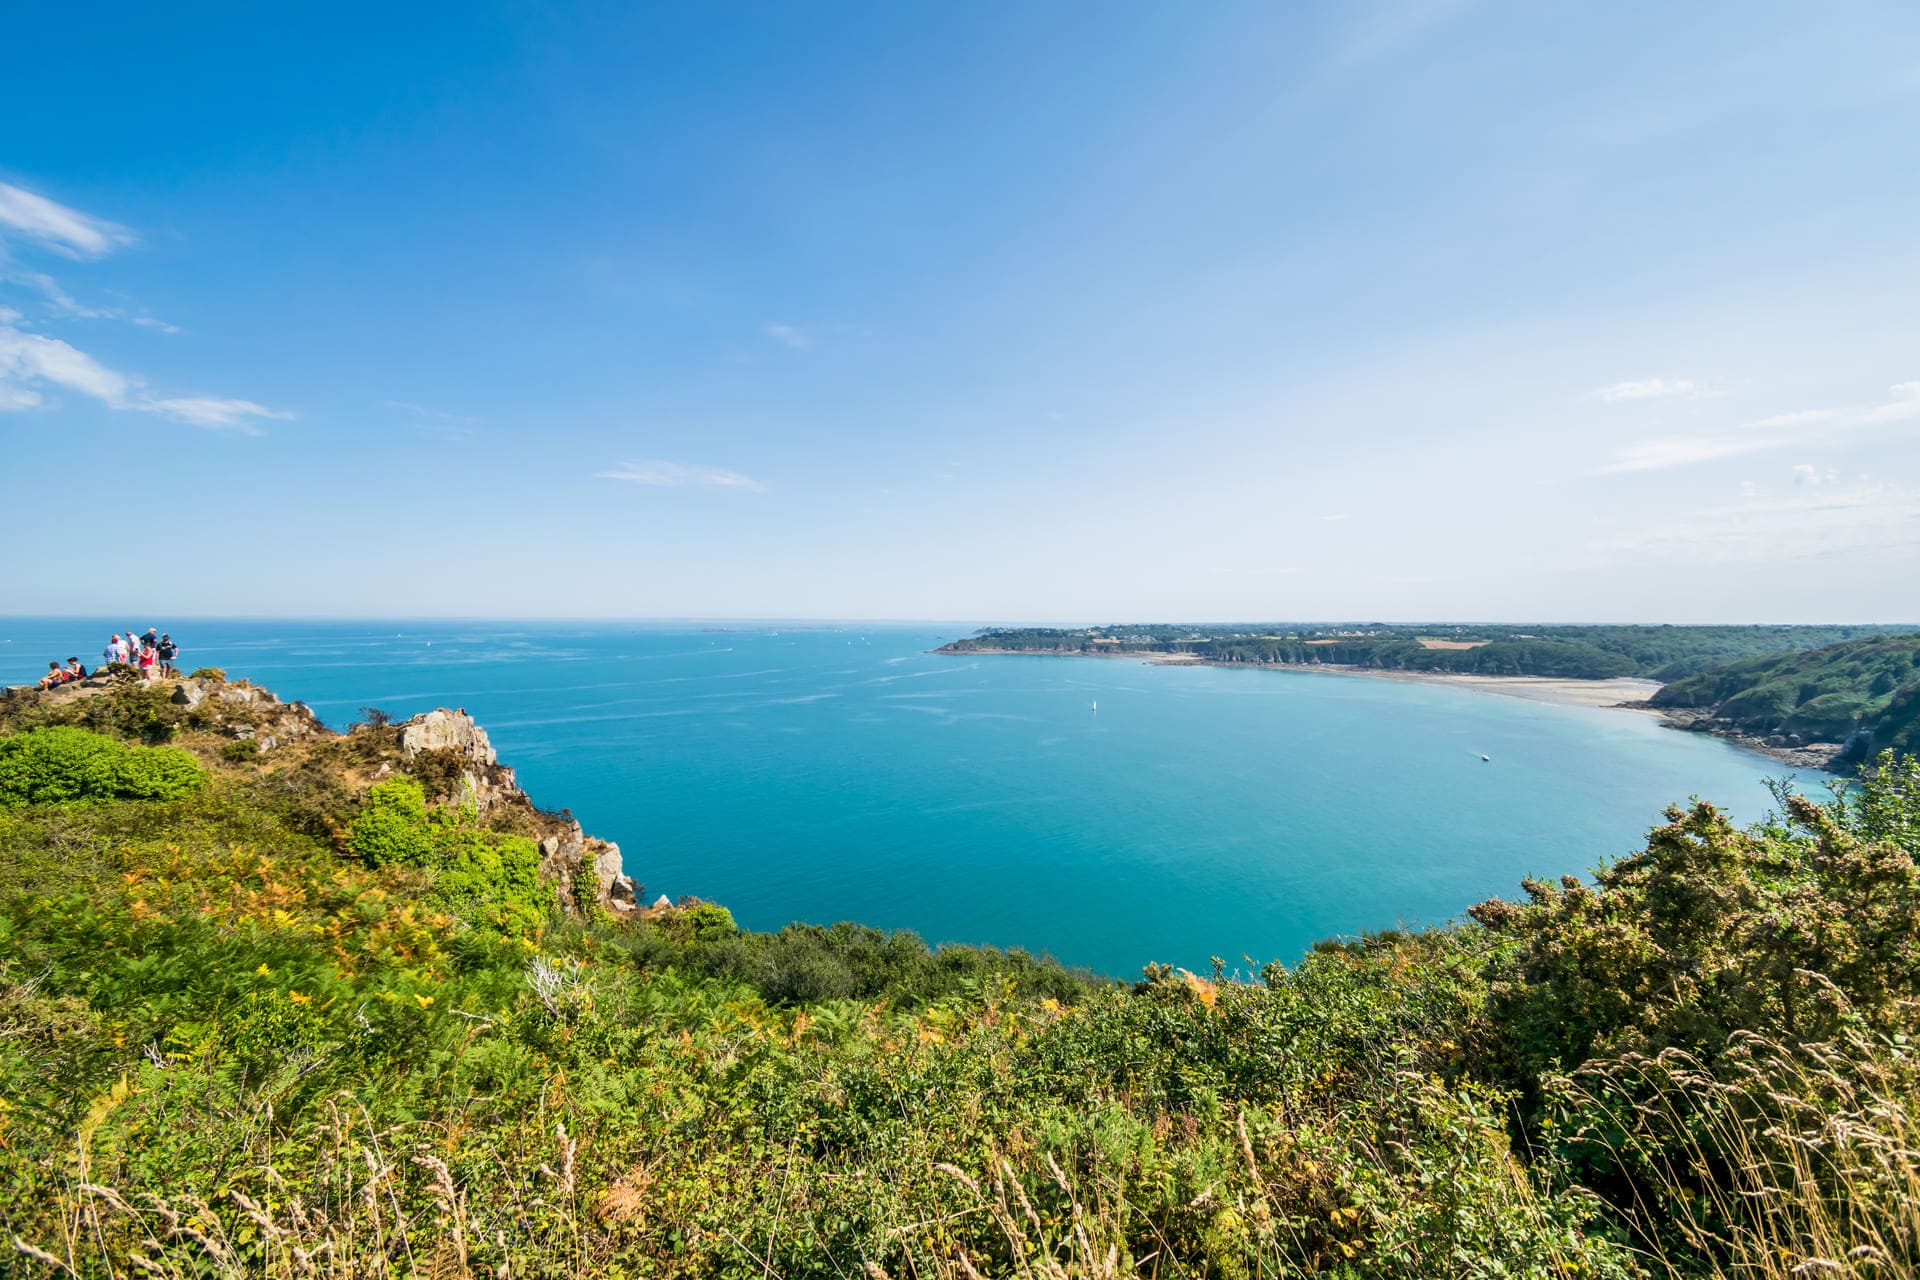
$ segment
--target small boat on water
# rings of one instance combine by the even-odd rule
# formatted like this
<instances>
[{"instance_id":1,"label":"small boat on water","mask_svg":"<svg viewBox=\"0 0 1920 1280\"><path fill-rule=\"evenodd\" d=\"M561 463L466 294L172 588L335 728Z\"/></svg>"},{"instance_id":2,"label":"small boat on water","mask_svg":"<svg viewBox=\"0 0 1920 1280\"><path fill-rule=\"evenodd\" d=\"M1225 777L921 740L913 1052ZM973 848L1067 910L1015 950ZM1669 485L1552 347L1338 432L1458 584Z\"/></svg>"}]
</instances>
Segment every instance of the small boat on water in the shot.
<instances>
[{"instance_id":1,"label":"small boat on water","mask_svg":"<svg viewBox=\"0 0 1920 1280\"><path fill-rule=\"evenodd\" d=\"M1483 762L1490 762L1490 756L1486 754L1482 754L1480 758L1481 758Z\"/></svg>"},{"instance_id":2,"label":"small boat on water","mask_svg":"<svg viewBox=\"0 0 1920 1280\"><path fill-rule=\"evenodd\" d=\"M1097 714L1098 708L1097 700L1092 702L1091 709L1093 713Z\"/></svg>"}]
</instances>

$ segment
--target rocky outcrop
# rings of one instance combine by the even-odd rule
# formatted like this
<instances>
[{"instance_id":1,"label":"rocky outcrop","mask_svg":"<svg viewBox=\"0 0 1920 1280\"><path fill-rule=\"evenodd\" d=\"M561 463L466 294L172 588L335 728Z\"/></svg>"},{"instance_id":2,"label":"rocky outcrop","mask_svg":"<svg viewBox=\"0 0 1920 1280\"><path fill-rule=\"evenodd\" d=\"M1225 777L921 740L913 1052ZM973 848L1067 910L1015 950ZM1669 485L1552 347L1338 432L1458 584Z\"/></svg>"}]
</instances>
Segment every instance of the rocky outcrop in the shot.
<instances>
[{"instance_id":1,"label":"rocky outcrop","mask_svg":"<svg viewBox=\"0 0 1920 1280\"><path fill-rule=\"evenodd\" d=\"M639 887L624 872L622 856L617 844L586 835L577 823L568 824L564 829L539 840L543 858L539 869L543 879L554 885L566 910L585 915L593 906L622 918L639 912Z\"/></svg>"},{"instance_id":2,"label":"rocky outcrop","mask_svg":"<svg viewBox=\"0 0 1920 1280\"><path fill-rule=\"evenodd\" d=\"M458 761L461 773L458 790L484 812L502 804L532 806L516 784L513 771L500 764L486 732L465 711L441 708L418 715L397 726L400 750L404 761L412 765L428 752Z\"/></svg>"},{"instance_id":3,"label":"rocky outcrop","mask_svg":"<svg viewBox=\"0 0 1920 1280\"><path fill-rule=\"evenodd\" d=\"M518 786L513 770L501 764L486 732L464 710L440 708L388 727L383 721L353 728L348 737L357 745L353 775L363 787L391 776L396 766L411 768L442 798L472 804L496 818L499 829L532 834L542 851L541 875L555 886L564 907L580 915L598 909L619 918L650 913L639 904L640 888L626 874L618 845L590 836L567 814L542 811ZM163 695L173 727L252 743L256 751L269 752L304 739L336 737L302 702L282 703L272 692L243 681L229 682L211 671L191 677L171 677L148 686ZM5 699L38 699L59 703L104 696L138 678L125 673L93 676L42 692L29 687L5 690Z\"/></svg>"},{"instance_id":4,"label":"rocky outcrop","mask_svg":"<svg viewBox=\"0 0 1920 1280\"><path fill-rule=\"evenodd\" d=\"M1667 727L1717 736L1748 750L1766 755L1796 768L1836 771L1857 745L1851 738L1847 744L1809 740L1799 733L1756 735L1732 720L1714 716L1711 708L1684 707L1642 702L1620 705L1657 712Z\"/></svg>"},{"instance_id":5,"label":"rocky outcrop","mask_svg":"<svg viewBox=\"0 0 1920 1280\"><path fill-rule=\"evenodd\" d=\"M442 708L416 716L401 725L401 750L409 761L425 750L452 750L468 758L481 768L497 765L497 755L486 734L464 710L450 710Z\"/></svg>"},{"instance_id":6,"label":"rocky outcrop","mask_svg":"<svg viewBox=\"0 0 1920 1280\"><path fill-rule=\"evenodd\" d=\"M500 763L487 734L463 709L441 709L420 714L396 726L402 757L411 764L426 753L445 753L461 761L460 791L484 812L501 808L516 810L540 832L541 877L554 885L566 909L584 915L593 905L618 917L638 912L638 887L625 875L619 846L587 835L576 821L541 811L516 784L513 771ZM590 894L593 902L581 900Z\"/></svg>"},{"instance_id":7,"label":"rocky outcrop","mask_svg":"<svg viewBox=\"0 0 1920 1280\"><path fill-rule=\"evenodd\" d=\"M174 686L170 701L186 708L196 721L239 741L252 741L259 751L270 751L295 741L326 732L316 716L302 702L282 703L271 691L245 683L228 683L213 679L179 678L169 682Z\"/></svg>"}]
</instances>

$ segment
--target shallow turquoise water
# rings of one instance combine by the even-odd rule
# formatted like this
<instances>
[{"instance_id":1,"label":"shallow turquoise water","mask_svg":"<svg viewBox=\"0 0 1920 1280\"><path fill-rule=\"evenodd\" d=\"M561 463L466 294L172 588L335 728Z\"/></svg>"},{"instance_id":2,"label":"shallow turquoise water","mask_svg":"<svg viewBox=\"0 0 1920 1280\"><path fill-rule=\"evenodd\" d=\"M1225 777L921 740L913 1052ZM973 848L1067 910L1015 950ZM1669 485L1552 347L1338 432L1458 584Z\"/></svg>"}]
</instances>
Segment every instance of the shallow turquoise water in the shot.
<instances>
[{"instance_id":1,"label":"shallow turquoise water","mask_svg":"<svg viewBox=\"0 0 1920 1280\"><path fill-rule=\"evenodd\" d=\"M616 841L649 895L694 893L725 904L749 927L845 919L916 930L930 940L1017 944L1123 976L1152 959L1194 967L1294 958L1317 937L1446 919L1528 875L1576 872L1633 848L1666 804L1698 793L1753 819L1770 805L1760 781L1785 767L1629 712L1559 707L1447 687L1296 672L1160 667L1122 660L934 656L924 651L969 628L702 629L638 624L202 621L167 624L187 647L185 666L223 665L343 726L369 704L401 717L444 704L472 711L538 804L571 808L590 832ZM0 618L0 682L20 682L74 651L90 664L114 622Z\"/></svg>"}]
</instances>

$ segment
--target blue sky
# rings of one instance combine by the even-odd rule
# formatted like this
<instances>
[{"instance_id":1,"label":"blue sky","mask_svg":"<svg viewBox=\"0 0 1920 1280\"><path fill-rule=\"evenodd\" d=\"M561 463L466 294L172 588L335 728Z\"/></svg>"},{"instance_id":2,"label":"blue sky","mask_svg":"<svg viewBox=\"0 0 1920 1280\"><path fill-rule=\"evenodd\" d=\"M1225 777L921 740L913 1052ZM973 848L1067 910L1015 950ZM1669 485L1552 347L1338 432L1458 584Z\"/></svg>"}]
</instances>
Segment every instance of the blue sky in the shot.
<instances>
[{"instance_id":1,"label":"blue sky","mask_svg":"<svg viewBox=\"0 0 1920 1280\"><path fill-rule=\"evenodd\" d=\"M13 17L0 111L0 613L841 617L1064 621L1297 617L1726 621L1913 620L1920 571L1920 10L1908 3L1551 6L1437 1L1414 4L315 6L298 15L253 7L41 6Z\"/></svg>"}]
</instances>

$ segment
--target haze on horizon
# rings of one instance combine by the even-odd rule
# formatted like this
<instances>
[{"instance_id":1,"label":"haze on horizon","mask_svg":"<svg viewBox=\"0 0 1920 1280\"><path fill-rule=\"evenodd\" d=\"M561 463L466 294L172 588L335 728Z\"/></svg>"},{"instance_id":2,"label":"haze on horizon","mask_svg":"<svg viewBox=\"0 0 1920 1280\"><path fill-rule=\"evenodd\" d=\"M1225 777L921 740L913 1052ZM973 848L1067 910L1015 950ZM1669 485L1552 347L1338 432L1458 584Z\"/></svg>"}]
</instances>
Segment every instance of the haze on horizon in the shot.
<instances>
[{"instance_id":1,"label":"haze on horizon","mask_svg":"<svg viewBox=\"0 0 1920 1280\"><path fill-rule=\"evenodd\" d=\"M1744 622L1901 621L1920 587L1920 9L1894 2L1556 8L1466 0L1315 6L1096 7L1046 6L504 5L38 9L15 15L0 117L0 614L956 619L1075 622L1305 619Z\"/></svg>"}]
</instances>

